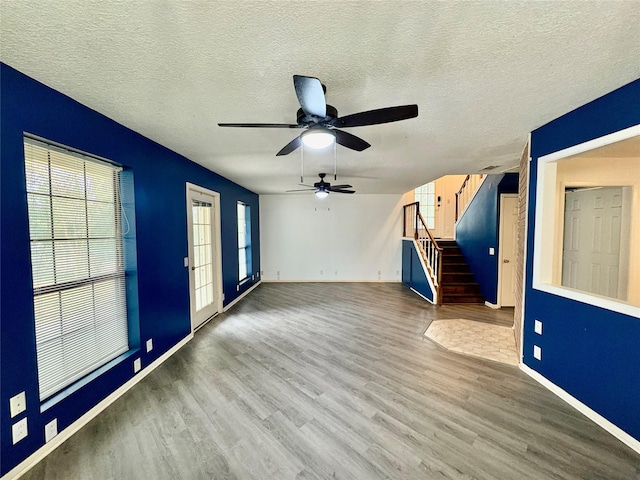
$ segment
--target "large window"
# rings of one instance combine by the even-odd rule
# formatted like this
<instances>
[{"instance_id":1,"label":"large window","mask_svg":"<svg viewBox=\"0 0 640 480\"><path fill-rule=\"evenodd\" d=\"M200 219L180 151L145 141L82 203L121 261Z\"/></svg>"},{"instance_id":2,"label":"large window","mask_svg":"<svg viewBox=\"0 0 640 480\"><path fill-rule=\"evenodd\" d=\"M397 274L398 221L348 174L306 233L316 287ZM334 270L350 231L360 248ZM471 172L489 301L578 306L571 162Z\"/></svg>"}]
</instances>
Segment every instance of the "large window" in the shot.
<instances>
[{"instance_id":1,"label":"large window","mask_svg":"<svg viewBox=\"0 0 640 480\"><path fill-rule=\"evenodd\" d=\"M252 269L251 262L251 231L250 226L251 222L250 213L250 207L242 202L237 202L237 209L238 231L239 281L247 279Z\"/></svg>"},{"instance_id":2,"label":"large window","mask_svg":"<svg viewBox=\"0 0 640 480\"><path fill-rule=\"evenodd\" d=\"M129 349L126 309L125 284L120 223L119 168L91 157L25 138L24 147L34 301L36 342L40 399L46 399Z\"/></svg>"},{"instance_id":3,"label":"large window","mask_svg":"<svg viewBox=\"0 0 640 480\"><path fill-rule=\"evenodd\" d=\"M431 182L415 189L415 201L419 203L419 209L429 229L435 229L435 182Z\"/></svg>"},{"instance_id":4,"label":"large window","mask_svg":"<svg viewBox=\"0 0 640 480\"><path fill-rule=\"evenodd\" d=\"M534 288L619 312L637 316L640 311L640 252L632 247L640 240L640 224L638 214L640 203L640 125L538 159L533 280Z\"/></svg>"}]
</instances>

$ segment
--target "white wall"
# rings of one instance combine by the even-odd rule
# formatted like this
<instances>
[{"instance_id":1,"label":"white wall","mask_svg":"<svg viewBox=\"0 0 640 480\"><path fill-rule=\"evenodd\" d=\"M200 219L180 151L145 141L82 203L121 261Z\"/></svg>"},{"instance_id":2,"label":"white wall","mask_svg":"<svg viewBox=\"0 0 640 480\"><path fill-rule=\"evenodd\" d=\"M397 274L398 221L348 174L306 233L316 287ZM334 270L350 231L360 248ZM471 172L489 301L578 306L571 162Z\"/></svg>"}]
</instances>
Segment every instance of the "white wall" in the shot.
<instances>
[{"instance_id":1,"label":"white wall","mask_svg":"<svg viewBox=\"0 0 640 480\"><path fill-rule=\"evenodd\" d=\"M311 194L269 195L260 195L261 277L263 281L376 281L392 282L401 280L402 206L413 201L410 197L397 194L372 195L360 194L348 195L332 194L326 199L318 200Z\"/></svg>"}]
</instances>

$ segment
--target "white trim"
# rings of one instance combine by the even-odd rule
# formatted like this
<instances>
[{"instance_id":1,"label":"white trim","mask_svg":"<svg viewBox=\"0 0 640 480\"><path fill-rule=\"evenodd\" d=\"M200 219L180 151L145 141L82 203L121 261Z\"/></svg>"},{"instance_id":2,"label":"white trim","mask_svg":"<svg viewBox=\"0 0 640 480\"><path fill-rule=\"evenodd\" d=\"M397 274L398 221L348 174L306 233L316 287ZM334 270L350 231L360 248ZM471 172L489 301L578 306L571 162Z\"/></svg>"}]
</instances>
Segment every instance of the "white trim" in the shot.
<instances>
[{"instance_id":1,"label":"white trim","mask_svg":"<svg viewBox=\"0 0 640 480\"><path fill-rule=\"evenodd\" d=\"M212 274L217 278L214 287L216 290L215 295L216 311L210 318L223 311L223 296L222 261L221 220L221 210L220 193L208 189L189 182L185 182L187 219L187 234L188 242L187 246L189 262L189 287L190 309L190 318L192 333L209 320L206 320L194 328L193 322L195 314L192 295L193 281L190 268L193 261L189 247L193 240L191 212L191 197L193 192L213 197L214 201L212 206L213 210L214 220L212 225L213 229L213 244L215 259L215 270Z\"/></svg>"},{"instance_id":2,"label":"white trim","mask_svg":"<svg viewBox=\"0 0 640 480\"><path fill-rule=\"evenodd\" d=\"M486 306L493 309L497 309L501 308L499 304L493 304L487 301L484 302L485 306Z\"/></svg>"},{"instance_id":3,"label":"white trim","mask_svg":"<svg viewBox=\"0 0 640 480\"><path fill-rule=\"evenodd\" d=\"M519 368L525 373L570 405L619 440L638 453L640 453L640 441L636 439L624 431L595 411L583 403L536 371L532 369L523 363L520 363Z\"/></svg>"},{"instance_id":4,"label":"white trim","mask_svg":"<svg viewBox=\"0 0 640 480\"><path fill-rule=\"evenodd\" d=\"M226 306L224 307L222 311L225 312L227 311L247 295L252 291L259 285L263 282L260 280L256 283L250 288L244 292L236 298Z\"/></svg>"},{"instance_id":5,"label":"white trim","mask_svg":"<svg viewBox=\"0 0 640 480\"><path fill-rule=\"evenodd\" d=\"M409 287L411 291L430 303L435 304L435 302L431 300L413 288L411 287Z\"/></svg>"},{"instance_id":6,"label":"white trim","mask_svg":"<svg viewBox=\"0 0 640 480\"><path fill-rule=\"evenodd\" d=\"M1 478L1 480L15 480L24 474L57 448L119 398L175 353L193 338L193 333L189 333L188 335L166 352L88 411L61 432L50 441L42 446Z\"/></svg>"},{"instance_id":7,"label":"white trim","mask_svg":"<svg viewBox=\"0 0 640 480\"><path fill-rule=\"evenodd\" d=\"M640 135L640 124L567 148L539 157L537 165L537 182L535 194L535 216L532 284L533 289L627 315L640 318L640 308L625 302L571 289L566 287L551 284L551 266L549 259L548 245L543 242L542 233L543 219L555 218L555 204L552 195L556 190L545 189L546 184L555 184L556 161L594 149Z\"/></svg>"},{"instance_id":8,"label":"white trim","mask_svg":"<svg viewBox=\"0 0 640 480\"><path fill-rule=\"evenodd\" d=\"M579 144L539 157L537 162L551 162L570 156L576 155L591 150L627 139L640 135L640 124L639 124L616 132Z\"/></svg>"},{"instance_id":9,"label":"white trim","mask_svg":"<svg viewBox=\"0 0 640 480\"><path fill-rule=\"evenodd\" d=\"M456 236L456 229L457 225L461 220L474 199L483 184L488 177L490 175L486 174L482 174L483 176L480 182L465 206L465 207L458 217L458 219L454 224L454 240Z\"/></svg>"},{"instance_id":10,"label":"white trim","mask_svg":"<svg viewBox=\"0 0 640 480\"><path fill-rule=\"evenodd\" d=\"M426 277L434 299L431 303L436 304L437 302L437 290L432 280L430 275L429 270L424 260L424 259L420 253L419 245L415 239L411 238L418 257Z\"/></svg>"},{"instance_id":11,"label":"white trim","mask_svg":"<svg viewBox=\"0 0 640 480\"><path fill-rule=\"evenodd\" d=\"M304 279L263 279L262 282L267 283L402 283L402 280L383 280L361 279L312 279L306 278Z\"/></svg>"}]
</instances>

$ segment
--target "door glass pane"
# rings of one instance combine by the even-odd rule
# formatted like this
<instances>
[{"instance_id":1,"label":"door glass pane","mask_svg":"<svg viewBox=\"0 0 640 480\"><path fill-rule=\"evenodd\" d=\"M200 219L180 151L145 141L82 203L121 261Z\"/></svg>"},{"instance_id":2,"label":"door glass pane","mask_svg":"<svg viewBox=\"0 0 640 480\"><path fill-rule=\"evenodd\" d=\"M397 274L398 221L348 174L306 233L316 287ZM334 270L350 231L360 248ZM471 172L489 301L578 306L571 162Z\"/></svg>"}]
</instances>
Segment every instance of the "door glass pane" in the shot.
<instances>
[{"instance_id":1,"label":"door glass pane","mask_svg":"<svg viewBox=\"0 0 640 480\"><path fill-rule=\"evenodd\" d=\"M196 311L199 311L213 303L213 277L212 248L211 238L212 218L212 204L195 200L192 200L192 209L193 227L192 236L194 244L194 271Z\"/></svg>"}]
</instances>

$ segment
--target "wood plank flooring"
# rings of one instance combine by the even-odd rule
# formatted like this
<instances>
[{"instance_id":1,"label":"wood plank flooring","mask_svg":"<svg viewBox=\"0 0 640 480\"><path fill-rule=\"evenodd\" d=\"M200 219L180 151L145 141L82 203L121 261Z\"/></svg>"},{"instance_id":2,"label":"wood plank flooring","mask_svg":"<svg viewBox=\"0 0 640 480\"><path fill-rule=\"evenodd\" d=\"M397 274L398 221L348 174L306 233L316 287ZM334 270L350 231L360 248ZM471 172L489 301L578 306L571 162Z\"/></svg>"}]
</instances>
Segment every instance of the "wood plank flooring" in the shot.
<instances>
[{"instance_id":1,"label":"wood plank flooring","mask_svg":"<svg viewBox=\"0 0 640 480\"><path fill-rule=\"evenodd\" d=\"M472 318L507 325L513 312L494 311L484 306L430 306L400 284L263 284L240 303L197 332L196 338L30 471L23 479L155 479L504 479L565 480L588 479L640 479L640 456L513 367L445 351L421 335L433 319Z\"/></svg>"}]
</instances>

